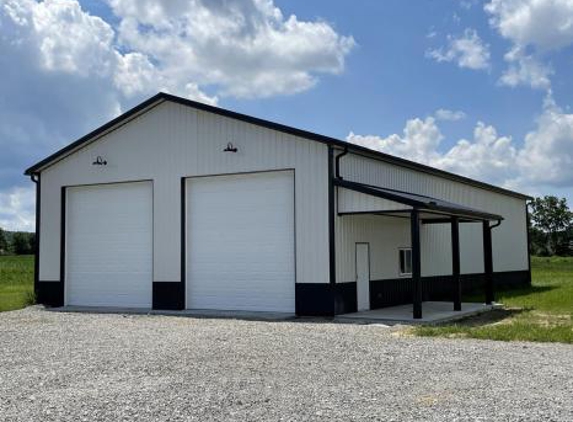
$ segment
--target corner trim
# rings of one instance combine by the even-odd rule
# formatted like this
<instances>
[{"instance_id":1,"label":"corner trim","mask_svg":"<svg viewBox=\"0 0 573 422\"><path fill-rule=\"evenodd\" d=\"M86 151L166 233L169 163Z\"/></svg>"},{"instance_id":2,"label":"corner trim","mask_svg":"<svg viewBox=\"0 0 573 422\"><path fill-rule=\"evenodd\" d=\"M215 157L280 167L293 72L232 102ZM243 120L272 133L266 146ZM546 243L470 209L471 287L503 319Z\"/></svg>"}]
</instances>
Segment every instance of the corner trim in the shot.
<instances>
[{"instance_id":1,"label":"corner trim","mask_svg":"<svg viewBox=\"0 0 573 422\"><path fill-rule=\"evenodd\" d=\"M530 287L532 285L531 268L531 247L530 224L530 219L529 204L526 200L525 206L526 222L527 245L528 270L528 277Z\"/></svg>"},{"instance_id":2,"label":"corner trim","mask_svg":"<svg viewBox=\"0 0 573 422\"><path fill-rule=\"evenodd\" d=\"M333 161L334 153L332 146L328 146L328 222L329 244L329 282L332 287L336 284L336 258L335 235L335 206L334 177L333 173L334 169L334 165Z\"/></svg>"},{"instance_id":3,"label":"corner trim","mask_svg":"<svg viewBox=\"0 0 573 422\"><path fill-rule=\"evenodd\" d=\"M41 175L38 173L36 181L32 176L32 180L36 183L35 226L35 233L34 256L34 292L37 301L39 294L38 285L39 281L40 259L40 244L41 222Z\"/></svg>"},{"instance_id":4,"label":"corner trim","mask_svg":"<svg viewBox=\"0 0 573 422\"><path fill-rule=\"evenodd\" d=\"M65 305L66 299L66 291L65 278L66 272L65 270L66 262L66 213L67 211L66 186L61 186L61 194L60 213L61 217L60 224L60 279L62 295L62 305Z\"/></svg>"},{"instance_id":5,"label":"corner trim","mask_svg":"<svg viewBox=\"0 0 573 422\"><path fill-rule=\"evenodd\" d=\"M186 246L186 177L181 177L180 182L180 221L180 254L181 252L180 261L181 281L182 285L180 293L182 296L183 309L186 309L187 305L186 286L187 282L186 277L186 254L187 256Z\"/></svg>"}]
</instances>

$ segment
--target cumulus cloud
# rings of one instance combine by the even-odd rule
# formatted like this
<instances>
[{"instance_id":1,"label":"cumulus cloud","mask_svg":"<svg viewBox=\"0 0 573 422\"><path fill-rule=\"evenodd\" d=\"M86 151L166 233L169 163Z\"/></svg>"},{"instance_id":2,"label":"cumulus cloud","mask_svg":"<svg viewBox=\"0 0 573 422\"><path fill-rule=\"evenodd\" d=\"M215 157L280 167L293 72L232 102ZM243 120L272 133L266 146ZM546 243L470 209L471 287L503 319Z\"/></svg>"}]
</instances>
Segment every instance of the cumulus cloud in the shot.
<instances>
[{"instance_id":1,"label":"cumulus cloud","mask_svg":"<svg viewBox=\"0 0 573 422\"><path fill-rule=\"evenodd\" d=\"M550 77L553 72L550 65L546 63L548 54L569 46L573 43L573 0L492 0L483 7L490 16L490 25L513 44L509 52L505 55L505 59L508 63L508 68L500 79L500 83L509 86L523 85L546 90L550 88Z\"/></svg>"},{"instance_id":2,"label":"cumulus cloud","mask_svg":"<svg viewBox=\"0 0 573 422\"><path fill-rule=\"evenodd\" d=\"M552 86L550 78L553 73L551 66L541 62L541 60L532 55L524 54L521 48L517 47L505 54L504 59L509 65L502 75L499 82L503 85L514 87L520 85L528 85L533 88L548 89Z\"/></svg>"},{"instance_id":3,"label":"cumulus cloud","mask_svg":"<svg viewBox=\"0 0 573 422\"><path fill-rule=\"evenodd\" d=\"M489 68L490 54L488 45L483 42L475 30L468 28L467 27L463 34L457 37L450 35L448 37L448 46L435 49L431 49L426 52L426 56L439 62L455 62L460 68L467 68L475 70L485 69Z\"/></svg>"},{"instance_id":4,"label":"cumulus cloud","mask_svg":"<svg viewBox=\"0 0 573 422\"><path fill-rule=\"evenodd\" d=\"M385 138L375 135L358 135L351 132L347 137L347 141L372 149L384 152L425 164L430 164L439 156L437 149L444 138L433 117L428 117L424 119L416 118L407 121L402 134L393 134Z\"/></svg>"},{"instance_id":5,"label":"cumulus cloud","mask_svg":"<svg viewBox=\"0 0 573 422\"><path fill-rule=\"evenodd\" d=\"M0 101L0 199L1 206L0 225L23 227L18 215L31 215L33 194L22 175L23 169L51 152L103 123L144 98L162 90L214 105L223 96L254 98L293 94L311 88L323 74L337 74L343 71L346 57L355 44L352 36L341 36L328 22L299 20L295 15L286 16L269 0L228 0L224 1L176 0L165 2L158 0L108 0L114 15L113 23L85 12L77 0L0 0L0 66L2 77L2 94ZM12 215L5 211L10 207L21 210ZM30 200L15 199L30 194Z\"/></svg>"},{"instance_id":6,"label":"cumulus cloud","mask_svg":"<svg viewBox=\"0 0 573 422\"><path fill-rule=\"evenodd\" d=\"M573 114L567 114L557 106L549 94L544 104L542 113L538 117L535 128L526 135L523 145L519 145L509 136L500 135L494 127L481 122L477 122L471 139L460 139L452 147L444 149L442 144L444 137L433 116L424 119L416 118L407 121L402 134L395 134L385 137L374 135L358 135L352 132L347 137L348 141L370 148L480 180L516 189L530 190L542 188L557 189L573 186Z\"/></svg>"},{"instance_id":7,"label":"cumulus cloud","mask_svg":"<svg viewBox=\"0 0 573 422\"><path fill-rule=\"evenodd\" d=\"M418 118L408 120L402 135L393 134L385 138L374 135L361 136L351 132L347 137L347 141L417 162L474 178L487 180L492 183L502 183L514 177L508 164L515 160L516 151L511 138L498 135L496 129L481 122L477 123L471 140L461 139L451 149L441 153L441 145L444 138L434 118L428 117L423 120Z\"/></svg>"},{"instance_id":8,"label":"cumulus cloud","mask_svg":"<svg viewBox=\"0 0 573 422\"><path fill-rule=\"evenodd\" d=\"M545 100L543 113L538 117L536 129L528 133L525 138L525 146L519 151L518 164L524 171L521 177L530 181L561 187L573 187L573 114L568 114L555 104L550 93Z\"/></svg>"},{"instance_id":9,"label":"cumulus cloud","mask_svg":"<svg viewBox=\"0 0 573 422\"><path fill-rule=\"evenodd\" d=\"M135 50L160 63L160 72L171 78L179 79L185 75L201 85L217 85L222 94L240 97L266 97L279 94L291 94L306 90L316 84L318 74L324 73L337 74L343 70L345 58L355 44L353 38L339 35L328 23L321 21L311 22L301 21L294 15L286 17L270 0L251 0L206 1L201 0L162 2L155 0L109 0L115 15L121 19L118 31L119 41L126 48Z\"/></svg>"},{"instance_id":10,"label":"cumulus cloud","mask_svg":"<svg viewBox=\"0 0 573 422\"><path fill-rule=\"evenodd\" d=\"M512 41L517 45L522 46L531 45L543 50L554 50L569 46L573 41L573 0L492 0L483 7L490 15L490 24L497 29L502 36Z\"/></svg>"},{"instance_id":11,"label":"cumulus cloud","mask_svg":"<svg viewBox=\"0 0 573 422\"><path fill-rule=\"evenodd\" d=\"M463 111L457 110L459 111L455 111L447 109L439 108L434 114L434 115L437 120L450 121L456 121L460 120L465 119L466 115Z\"/></svg>"}]
</instances>

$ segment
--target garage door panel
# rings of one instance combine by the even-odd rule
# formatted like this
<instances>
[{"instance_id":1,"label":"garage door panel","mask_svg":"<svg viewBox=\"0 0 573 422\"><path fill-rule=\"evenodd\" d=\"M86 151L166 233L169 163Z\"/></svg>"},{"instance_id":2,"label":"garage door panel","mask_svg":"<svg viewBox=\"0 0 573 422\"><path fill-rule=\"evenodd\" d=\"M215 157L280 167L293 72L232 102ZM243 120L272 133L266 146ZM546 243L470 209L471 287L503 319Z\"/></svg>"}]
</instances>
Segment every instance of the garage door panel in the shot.
<instances>
[{"instance_id":1,"label":"garage door panel","mask_svg":"<svg viewBox=\"0 0 573 422\"><path fill-rule=\"evenodd\" d=\"M67 188L66 264L67 304L87 306L151 307L152 273L152 187L151 182L130 183Z\"/></svg>"},{"instance_id":2,"label":"garage door panel","mask_svg":"<svg viewBox=\"0 0 573 422\"><path fill-rule=\"evenodd\" d=\"M292 172L274 172L268 173L189 179L187 183L187 254L187 308L254 310L294 312L294 185Z\"/></svg>"}]
</instances>

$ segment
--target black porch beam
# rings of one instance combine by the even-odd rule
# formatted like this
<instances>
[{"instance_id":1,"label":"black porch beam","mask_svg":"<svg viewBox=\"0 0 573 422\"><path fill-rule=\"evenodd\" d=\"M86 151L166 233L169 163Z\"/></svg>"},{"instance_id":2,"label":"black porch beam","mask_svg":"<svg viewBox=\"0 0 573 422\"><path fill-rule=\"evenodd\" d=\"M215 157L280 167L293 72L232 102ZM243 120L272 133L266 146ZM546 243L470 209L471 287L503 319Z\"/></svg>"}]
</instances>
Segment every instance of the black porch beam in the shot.
<instances>
[{"instance_id":1,"label":"black porch beam","mask_svg":"<svg viewBox=\"0 0 573 422\"><path fill-rule=\"evenodd\" d=\"M429 219L425 218L427 219L422 219L422 223L423 225L432 224L447 224L451 223L451 218L437 218ZM459 224L460 223L464 223L479 222L479 220L475 220L465 219L458 217L457 216Z\"/></svg>"},{"instance_id":2,"label":"black porch beam","mask_svg":"<svg viewBox=\"0 0 573 422\"><path fill-rule=\"evenodd\" d=\"M460 247L459 224L459 217L451 217L451 235L452 257L452 272L453 294L454 311L461 311L462 293L462 289L460 273Z\"/></svg>"},{"instance_id":3,"label":"black porch beam","mask_svg":"<svg viewBox=\"0 0 573 422\"><path fill-rule=\"evenodd\" d=\"M492 235L491 229L489 221L483 221L483 246L484 264L485 286L485 300L488 305L492 304L494 300L494 292L493 269Z\"/></svg>"},{"instance_id":4,"label":"black porch beam","mask_svg":"<svg viewBox=\"0 0 573 422\"><path fill-rule=\"evenodd\" d=\"M422 319L422 290L421 267L420 224L419 210L415 209L411 213L411 234L412 266L413 298L413 319Z\"/></svg>"}]
</instances>

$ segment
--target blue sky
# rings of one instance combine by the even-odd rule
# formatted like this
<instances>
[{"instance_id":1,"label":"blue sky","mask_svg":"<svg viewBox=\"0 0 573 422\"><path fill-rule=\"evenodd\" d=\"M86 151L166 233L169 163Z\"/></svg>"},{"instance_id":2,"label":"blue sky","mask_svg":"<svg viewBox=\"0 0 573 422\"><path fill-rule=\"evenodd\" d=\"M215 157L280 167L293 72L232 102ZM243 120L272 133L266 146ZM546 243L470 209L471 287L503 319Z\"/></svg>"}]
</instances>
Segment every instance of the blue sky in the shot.
<instances>
[{"instance_id":1,"label":"blue sky","mask_svg":"<svg viewBox=\"0 0 573 422\"><path fill-rule=\"evenodd\" d=\"M21 175L24 168L161 90L350 141L533 195L554 194L573 200L573 115L570 109L573 90L573 0L448 0L416 1L392 0L363 2L282 0L175 0L168 3L157 0L0 0L0 77L5 95L0 101L0 145L6 153L0 159L0 227L33 230L33 185Z\"/></svg>"}]
</instances>

